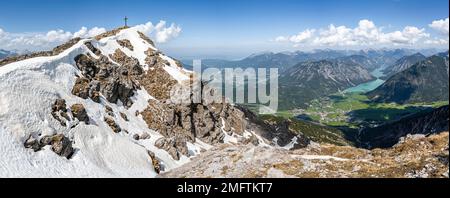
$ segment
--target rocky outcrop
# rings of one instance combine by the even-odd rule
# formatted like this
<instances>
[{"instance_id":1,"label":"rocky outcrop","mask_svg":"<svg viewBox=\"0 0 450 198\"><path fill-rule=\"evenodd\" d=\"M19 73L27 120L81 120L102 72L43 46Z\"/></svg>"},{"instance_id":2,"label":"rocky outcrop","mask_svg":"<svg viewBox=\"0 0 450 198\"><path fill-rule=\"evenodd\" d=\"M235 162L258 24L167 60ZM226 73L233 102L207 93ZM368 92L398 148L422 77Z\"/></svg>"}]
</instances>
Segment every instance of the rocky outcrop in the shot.
<instances>
[{"instance_id":1,"label":"rocky outcrop","mask_svg":"<svg viewBox=\"0 0 450 198\"><path fill-rule=\"evenodd\" d=\"M93 45L91 42L85 42L85 46L92 52L96 55L99 56L101 55L101 51L95 47Z\"/></svg>"},{"instance_id":2,"label":"rocky outcrop","mask_svg":"<svg viewBox=\"0 0 450 198\"><path fill-rule=\"evenodd\" d=\"M145 132L140 135L139 134L135 134L133 135L133 139L138 140L144 140L149 139L151 138L150 134L149 134Z\"/></svg>"},{"instance_id":3,"label":"rocky outcrop","mask_svg":"<svg viewBox=\"0 0 450 198\"><path fill-rule=\"evenodd\" d=\"M72 143L69 138L68 138L61 134L59 134L52 137L50 142L52 150L53 151L57 154L61 156L65 157L68 159L70 159L74 151L73 146L72 148Z\"/></svg>"},{"instance_id":4,"label":"rocky outcrop","mask_svg":"<svg viewBox=\"0 0 450 198\"><path fill-rule=\"evenodd\" d=\"M111 30L101 34L94 37L96 40L100 40L107 37L113 36L118 34L121 30L127 29L130 27L124 26L122 27L120 27L113 30Z\"/></svg>"},{"instance_id":5,"label":"rocky outcrop","mask_svg":"<svg viewBox=\"0 0 450 198\"><path fill-rule=\"evenodd\" d=\"M161 138L159 139L155 142L155 146L160 149L162 149L166 151L171 155L173 159L178 160L184 155L185 156L189 156L189 154L185 137L181 136L175 136L171 138Z\"/></svg>"},{"instance_id":6,"label":"rocky outcrop","mask_svg":"<svg viewBox=\"0 0 450 198\"><path fill-rule=\"evenodd\" d=\"M94 80L90 81L88 78L82 77L78 77L75 82L75 84L72 90L72 94L81 98L86 99L90 98L95 102L99 103L100 101L100 85L99 81Z\"/></svg>"},{"instance_id":7,"label":"rocky outcrop","mask_svg":"<svg viewBox=\"0 0 450 198\"><path fill-rule=\"evenodd\" d=\"M151 158L153 167L156 173L158 174L162 171L164 171L162 165L161 167L161 162L157 159L155 154L153 152L149 151L148 150L148 154L150 157Z\"/></svg>"},{"instance_id":8,"label":"rocky outcrop","mask_svg":"<svg viewBox=\"0 0 450 198\"><path fill-rule=\"evenodd\" d=\"M66 102L65 100L61 99L57 99L53 105L52 106L52 111L51 113L54 119L55 119L63 126L67 126L66 122L71 120L67 113Z\"/></svg>"},{"instance_id":9,"label":"rocky outcrop","mask_svg":"<svg viewBox=\"0 0 450 198\"><path fill-rule=\"evenodd\" d=\"M173 104L169 102L162 102L154 100L151 100L147 109L141 113L144 119L151 129L157 130L159 133L168 138L177 136L181 136L188 141L195 142L196 137L197 138L209 144L214 144L223 143L224 135L225 137L224 131L230 134L236 133L234 134L242 135L247 128L245 118L243 113L227 103L207 105L193 103L187 104Z\"/></svg>"},{"instance_id":10,"label":"rocky outcrop","mask_svg":"<svg viewBox=\"0 0 450 198\"><path fill-rule=\"evenodd\" d=\"M326 144L313 144L305 148L292 151L265 147L254 147L250 145L222 145L214 148L198 156L188 164L160 175L160 177L179 178L262 178L366 178L449 178L448 158L449 154L448 146L449 142L448 132L427 137L422 135L408 136L392 148L386 149L365 150L347 146L338 146Z\"/></svg>"},{"instance_id":11,"label":"rocky outcrop","mask_svg":"<svg viewBox=\"0 0 450 198\"><path fill-rule=\"evenodd\" d=\"M121 40L117 40L117 43L121 46L127 48L132 51L134 50L134 48L130 41L131 40L125 39Z\"/></svg>"},{"instance_id":12,"label":"rocky outcrop","mask_svg":"<svg viewBox=\"0 0 450 198\"><path fill-rule=\"evenodd\" d=\"M291 143L295 140L295 143L291 149L294 150L306 147L311 143L310 139L304 135L301 131L295 131L291 126L291 121L286 119L279 118L275 116L270 116L270 118L263 119L259 117L248 109L241 106L236 107L243 112L246 119L248 119L248 128L252 130L257 134L267 140L272 141L271 144L275 146L281 146L283 147Z\"/></svg>"},{"instance_id":13,"label":"rocky outcrop","mask_svg":"<svg viewBox=\"0 0 450 198\"><path fill-rule=\"evenodd\" d=\"M137 80L138 75L142 74L143 70L136 59L128 57L122 52L118 52L111 56L115 60L121 63L121 66L111 63L107 57L102 55L99 59L95 59L87 55L81 54L74 58L77 66L82 72L83 76L78 78L71 93L85 99L90 98L96 102L100 102L100 92L108 102L116 103L120 100L125 106L129 107L133 104L130 99L134 94L135 91L139 88L139 84Z\"/></svg>"},{"instance_id":14,"label":"rocky outcrop","mask_svg":"<svg viewBox=\"0 0 450 198\"><path fill-rule=\"evenodd\" d=\"M75 104L71 106L71 110L73 117L77 119L82 122L84 122L88 125L90 120L88 115L87 114L86 110L82 104Z\"/></svg>"},{"instance_id":15,"label":"rocky outcrop","mask_svg":"<svg viewBox=\"0 0 450 198\"><path fill-rule=\"evenodd\" d=\"M52 109L51 113L54 119L58 121L61 125L65 127L66 127L68 123L71 128L77 127L75 126L78 125L77 119L79 122L83 122L86 124L90 124L89 120L90 120L84 107L82 104L76 104L72 105L70 109L70 113L69 114L69 109L67 109L66 102L64 99L57 99L53 105L52 104Z\"/></svg>"},{"instance_id":16,"label":"rocky outcrop","mask_svg":"<svg viewBox=\"0 0 450 198\"><path fill-rule=\"evenodd\" d=\"M150 93L151 93L154 98L158 100L166 100L170 98L170 92L173 88L178 82L164 70L165 65L168 65L169 63L160 57L160 52L156 51L152 49L148 49L145 53L146 53L146 58L145 60L148 67L153 68L149 70L139 78L139 82L142 87Z\"/></svg>"},{"instance_id":17,"label":"rocky outcrop","mask_svg":"<svg viewBox=\"0 0 450 198\"><path fill-rule=\"evenodd\" d=\"M138 33L141 39L143 39L143 40L148 42L150 45L155 46L153 41L149 38L143 33L139 31L138 32Z\"/></svg>"},{"instance_id":18,"label":"rocky outcrop","mask_svg":"<svg viewBox=\"0 0 450 198\"><path fill-rule=\"evenodd\" d=\"M69 160L71 158L74 152L74 150L72 146L72 141L68 138L62 134L56 134L58 135L50 136L45 136L40 139L41 140L36 139L31 136L26 140L24 144L25 148L29 148L34 150L34 152L37 152L43 149L46 145L51 145L51 150L60 156L65 157Z\"/></svg>"},{"instance_id":19,"label":"rocky outcrop","mask_svg":"<svg viewBox=\"0 0 450 198\"><path fill-rule=\"evenodd\" d=\"M106 116L105 115L104 120L107 124L113 131L114 133L118 133L122 131L122 130L119 125L118 125L112 117Z\"/></svg>"}]
</instances>

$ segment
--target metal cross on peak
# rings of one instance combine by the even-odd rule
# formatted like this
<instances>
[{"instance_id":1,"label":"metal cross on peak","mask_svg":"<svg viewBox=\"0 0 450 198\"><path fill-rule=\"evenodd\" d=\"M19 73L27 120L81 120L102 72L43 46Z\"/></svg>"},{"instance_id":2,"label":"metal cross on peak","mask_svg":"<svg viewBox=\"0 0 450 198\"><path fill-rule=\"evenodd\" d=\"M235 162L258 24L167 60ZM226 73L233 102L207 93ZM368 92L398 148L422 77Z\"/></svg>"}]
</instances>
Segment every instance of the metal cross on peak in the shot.
<instances>
[{"instance_id":1,"label":"metal cross on peak","mask_svg":"<svg viewBox=\"0 0 450 198\"><path fill-rule=\"evenodd\" d=\"M128 17L126 15L124 19L125 25L125 27L128 27L127 21L128 23Z\"/></svg>"}]
</instances>

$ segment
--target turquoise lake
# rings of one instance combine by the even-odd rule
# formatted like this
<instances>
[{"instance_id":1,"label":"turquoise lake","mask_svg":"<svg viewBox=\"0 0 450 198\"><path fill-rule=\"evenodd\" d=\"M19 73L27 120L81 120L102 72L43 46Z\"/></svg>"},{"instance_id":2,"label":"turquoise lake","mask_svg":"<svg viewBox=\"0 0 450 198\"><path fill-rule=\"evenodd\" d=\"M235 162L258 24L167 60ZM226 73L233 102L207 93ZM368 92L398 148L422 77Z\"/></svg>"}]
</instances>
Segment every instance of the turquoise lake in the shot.
<instances>
[{"instance_id":1,"label":"turquoise lake","mask_svg":"<svg viewBox=\"0 0 450 198\"><path fill-rule=\"evenodd\" d=\"M361 84L358 85L354 87L344 90L344 93L350 93L361 92L365 93L371 91L375 89L381 85L386 81L379 79L380 77L384 76L383 72L381 71L385 68L380 68L370 73L377 78L376 80Z\"/></svg>"}]
</instances>

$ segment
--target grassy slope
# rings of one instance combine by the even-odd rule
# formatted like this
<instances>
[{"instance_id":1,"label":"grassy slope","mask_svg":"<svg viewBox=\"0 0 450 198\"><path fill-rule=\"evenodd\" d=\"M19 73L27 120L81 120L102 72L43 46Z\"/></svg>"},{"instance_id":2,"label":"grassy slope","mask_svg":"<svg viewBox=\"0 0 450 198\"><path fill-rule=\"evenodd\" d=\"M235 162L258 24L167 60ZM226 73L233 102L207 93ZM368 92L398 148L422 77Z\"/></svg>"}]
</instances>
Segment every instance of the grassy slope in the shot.
<instances>
[{"instance_id":1,"label":"grassy slope","mask_svg":"<svg viewBox=\"0 0 450 198\"><path fill-rule=\"evenodd\" d=\"M304 114L308 116L313 120L330 126L340 126L357 127L363 123L370 124L378 124L392 120L398 119L404 116L419 112L427 108L433 107L439 107L448 104L448 101L443 101L431 103L420 103L400 105L393 103L373 103L364 95L356 93L350 93L352 94L338 95L333 95L329 97L314 101L308 109L304 110L299 110L300 114Z\"/></svg>"}]
</instances>

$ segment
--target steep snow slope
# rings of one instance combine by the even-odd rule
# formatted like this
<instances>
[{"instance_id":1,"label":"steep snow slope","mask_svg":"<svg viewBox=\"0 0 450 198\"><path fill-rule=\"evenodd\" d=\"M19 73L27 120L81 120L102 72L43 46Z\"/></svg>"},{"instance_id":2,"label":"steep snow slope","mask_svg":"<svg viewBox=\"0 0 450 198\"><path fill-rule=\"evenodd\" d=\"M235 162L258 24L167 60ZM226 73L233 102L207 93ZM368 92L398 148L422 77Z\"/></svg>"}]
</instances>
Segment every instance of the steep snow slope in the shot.
<instances>
[{"instance_id":1,"label":"steep snow slope","mask_svg":"<svg viewBox=\"0 0 450 198\"><path fill-rule=\"evenodd\" d=\"M148 106L148 100L153 97L143 89L137 91L132 98L134 104L128 109L119 103L115 104L109 102L102 97L100 104L89 99L85 100L71 94L77 75L81 77L81 72L76 66L74 59L78 54L89 54L93 57L98 58L95 54L88 49L84 43L89 41L105 55L112 54L116 49L120 49L128 56L137 58L141 65L145 66L145 51L150 48L156 50L154 46L141 38L138 33L138 27L123 30L116 34L99 40L85 39L56 56L32 58L0 67L0 177L149 177L153 177L157 174L153 169L152 160L146 150L152 151L161 162L163 167L167 170L177 167L190 160L186 157L182 157L179 161L173 160L167 152L153 146L156 140L163 136L149 128L140 115L136 117L135 112L141 111ZM48 145L43 151L35 152L24 147L23 143L31 136L35 137L55 134L62 134L73 139L73 145L75 152L72 159L68 160L53 153ZM51 116L51 105L59 98L66 100L68 106L77 103L86 107L87 113L91 120L91 126L80 123L76 128L64 127ZM115 134L103 120L106 114L104 110L106 105L111 107L115 113L121 112L125 114L130 121L126 122L116 115L115 122L130 134L122 132ZM165 55L163 58L171 64L166 66L166 70L176 79L180 81L187 79L186 71L177 67L175 61ZM119 39L128 39L134 47L133 51L121 46L115 41ZM208 146L197 143L188 145L191 153L198 153L200 149ZM150 139L136 141L132 138L134 134L150 133Z\"/></svg>"}]
</instances>

